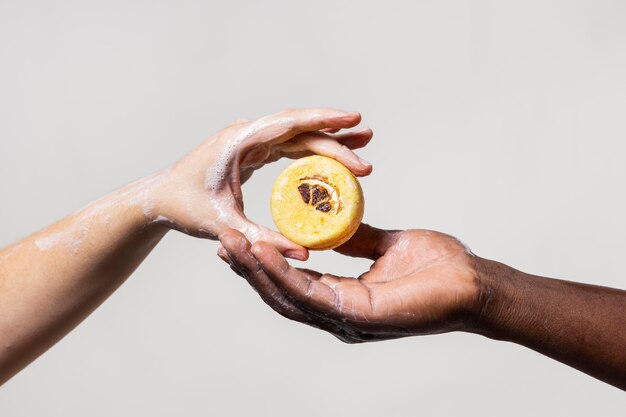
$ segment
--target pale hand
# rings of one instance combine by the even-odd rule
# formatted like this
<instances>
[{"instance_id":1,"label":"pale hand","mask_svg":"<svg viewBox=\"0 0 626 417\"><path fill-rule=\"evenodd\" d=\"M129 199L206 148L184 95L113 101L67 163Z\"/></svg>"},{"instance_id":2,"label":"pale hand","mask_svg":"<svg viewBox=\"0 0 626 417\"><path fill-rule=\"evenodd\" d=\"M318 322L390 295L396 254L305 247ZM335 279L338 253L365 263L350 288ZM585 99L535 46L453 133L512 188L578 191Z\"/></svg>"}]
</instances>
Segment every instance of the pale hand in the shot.
<instances>
[{"instance_id":1,"label":"pale hand","mask_svg":"<svg viewBox=\"0 0 626 417\"><path fill-rule=\"evenodd\" d=\"M147 180L147 198L150 210L146 210L151 222L163 224L193 236L216 239L227 229L235 229L242 232L250 242L265 241L271 243L282 253L289 257L304 260L309 256L307 250L274 231L254 223L244 216L241 184L251 176L254 170L283 157L298 158L315 153L333 158L341 162L357 176L368 175L372 169L371 165L357 156L352 150L366 145L372 137L372 131L368 129L344 133L335 133L341 129L355 127L361 119L358 113L329 109L300 109L289 110L253 121L241 120L236 121L207 140L177 163Z\"/></svg>"}]
</instances>

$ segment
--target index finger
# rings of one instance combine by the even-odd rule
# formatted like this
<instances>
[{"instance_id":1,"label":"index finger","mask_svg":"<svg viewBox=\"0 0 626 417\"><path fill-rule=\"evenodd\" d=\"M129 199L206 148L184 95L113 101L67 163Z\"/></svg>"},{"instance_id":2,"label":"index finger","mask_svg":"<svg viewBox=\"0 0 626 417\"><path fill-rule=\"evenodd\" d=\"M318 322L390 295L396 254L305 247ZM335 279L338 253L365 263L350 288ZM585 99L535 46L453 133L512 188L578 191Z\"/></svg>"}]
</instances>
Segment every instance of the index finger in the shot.
<instances>
[{"instance_id":1,"label":"index finger","mask_svg":"<svg viewBox=\"0 0 626 417\"><path fill-rule=\"evenodd\" d=\"M251 147L263 143L282 143L303 132L317 131L323 129L338 129L354 127L360 123L361 117L360 113L327 108L320 108L316 109L290 109L258 119L238 132L235 143L244 147Z\"/></svg>"},{"instance_id":2,"label":"index finger","mask_svg":"<svg viewBox=\"0 0 626 417\"><path fill-rule=\"evenodd\" d=\"M282 255L272 246L263 242L257 242L252 247L252 253L267 275L277 284L285 290L285 293L301 305L303 304L313 308L318 313L332 313L337 316L339 312L337 308L339 300L335 291L329 286L317 279L313 279L306 271L292 267Z\"/></svg>"},{"instance_id":3,"label":"index finger","mask_svg":"<svg viewBox=\"0 0 626 417\"><path fill-rule=\"evenodd\" d=\"M373 295L370 289L360 280L352 278L344 278L328 275L317 276L302 269L292 267L274 247L263 242L257 242L252 247L252 252L258 263L269 278L301 309L315 315L337 321L366 322L373 316Z\"/></svg>"}]
</instances>

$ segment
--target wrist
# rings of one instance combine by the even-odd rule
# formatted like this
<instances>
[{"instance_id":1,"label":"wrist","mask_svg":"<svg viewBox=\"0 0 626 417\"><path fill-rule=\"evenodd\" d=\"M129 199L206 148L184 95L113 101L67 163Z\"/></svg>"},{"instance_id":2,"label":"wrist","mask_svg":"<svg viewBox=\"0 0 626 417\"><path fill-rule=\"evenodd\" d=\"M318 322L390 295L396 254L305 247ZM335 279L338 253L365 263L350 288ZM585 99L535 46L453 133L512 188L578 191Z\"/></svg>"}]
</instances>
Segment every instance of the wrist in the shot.
<instances>
[{"instance_id":1,"label":"wrist","mask_svg":"<svg viewBox=\"0 0 626 417\"><path fill-rule=\"evenodd\" d=\"M134 188L133 195L133 201L141 210L143 214L144 228L173 229L189 235L200 237L207 237L203 227L209 228L212 216L202 216L200 211L206 212L207 208L203 201L196 201L198 197L194 189L190 187L190 181L174 172L174 167L170 167L142 179L130 185ZM198 229L203 232L199 234Z\"/></svg>"},{"instance_id":2,"label":"wrist","mask_svg":"<svg viewBox=\"0 0 626 417\"><path fill-rule=\"evenodd\" d=\"M166 183L164 176L164 171L161 171L135 181L109 196L114 200L115 205L124 209L126 220L132 222L136 229L163 229L159 221L163 216L160 214L162 189Z\"/></svg>"},{"instance_id":3,"label":"wrist","mask_svg":"<svg viewBox=\"0 0 626 417\"><path fill-rule=\"evenodd\" d=\"M506 329L514 324L515 312L517 308L516 293L516 282L523 278L523 273L502 263L482 258L476 257L475 266L475 280L476 290L470 315L467 331L483 335L494 339L507 340Z\"/></svg>"}]
</instances>

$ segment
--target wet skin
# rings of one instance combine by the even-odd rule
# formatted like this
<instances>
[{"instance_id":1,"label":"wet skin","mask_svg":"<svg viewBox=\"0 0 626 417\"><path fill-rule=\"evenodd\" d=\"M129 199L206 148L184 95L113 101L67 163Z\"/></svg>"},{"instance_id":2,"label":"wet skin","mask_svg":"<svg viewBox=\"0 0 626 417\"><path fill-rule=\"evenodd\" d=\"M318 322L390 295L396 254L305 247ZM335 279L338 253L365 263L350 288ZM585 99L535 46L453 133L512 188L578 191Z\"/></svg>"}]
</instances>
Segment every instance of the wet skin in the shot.
<instances>
[{"instance_id":1,"label":"wet skin","mask_svg":"<svg viewBox=\"0 0 626 417\"><path fill-rule=\"evenodd\" d=\"M454 331L474 332L495 339L513 342L526 346L622 389L626 389L626 291L529 275L499 263L476 256L455 238L438 232L422 230L386 231L363 224L352 239L335 250L347 256L370 258L374 261L370 269L358 277L342 277L290 266L285 258L270 244L259 242L252 245L238 232L230 231L222 235L219 256L254 287L266 303L281 315L329 332L344 342L355 343Z\"/></svg>"},{"instance_id":2,"label":"wet skin","mask_svg":"<svg viewBox=\"0 0 626 417\"><path fill-rule=\"evenodd\" d=\"M362 176L371 173L371 165L359 158L352 150L366 145L373 135L370 128L341 133L340 129L356 127L362 119L358 113L329 109L293 109L251 121L238 120L212 136L183 158L168 168L133 183L96 201L83 209L24 239L0 250L0 384L7 380L69 332L120 286L171 228L196 237L216 239L226 230L237 229L253 242L261 240L269 242L287 256L305 260L308 255L307 249L289 241L281 235L250 220L244 215L241 185L257 169L282 157L297 158L318 153L339 160L356 175Z\"/></svg>"}]
</instances>

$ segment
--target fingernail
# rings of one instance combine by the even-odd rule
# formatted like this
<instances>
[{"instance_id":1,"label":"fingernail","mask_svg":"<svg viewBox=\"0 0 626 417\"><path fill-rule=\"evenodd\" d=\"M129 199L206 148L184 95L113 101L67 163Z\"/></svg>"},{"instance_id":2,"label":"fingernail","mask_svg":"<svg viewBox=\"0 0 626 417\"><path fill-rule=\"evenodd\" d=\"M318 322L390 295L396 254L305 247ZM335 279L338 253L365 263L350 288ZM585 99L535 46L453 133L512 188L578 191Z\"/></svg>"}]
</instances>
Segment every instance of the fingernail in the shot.
<instances>
[{"instance_id":1,"label":"fingernail","mask_svg":"<svg viewBox=\"0 0 626 417\"><path fill-rule=\"evenodd\" d=\"M359 112L347 112L341 116L341 119L348 122L353 123L353 120L355 117L360 120L361 118L361 116Z\"/></svg>"},{"instance_id":2,"label":"fingernail","mask_svg":"<svg viewBox=\"0 0 626 417\"><path fill-rule=\"evenodd\" d=\"M357 154L355 154L357 157L360 163L361 163L368 166L372 166L372 164L366 160L362 158Z\"/></svg>"},{"instance_id":3,"label":"fingernail","mask_svg":"<svg viewBox=\"0 0 626 417\"><path fill-rule=\"evenodd\" d=\"M285 256L289 258L302 261L306 260L306 257L302 252L293 250L289 250L285 252Z\"/></svg>"}]
</instances>

